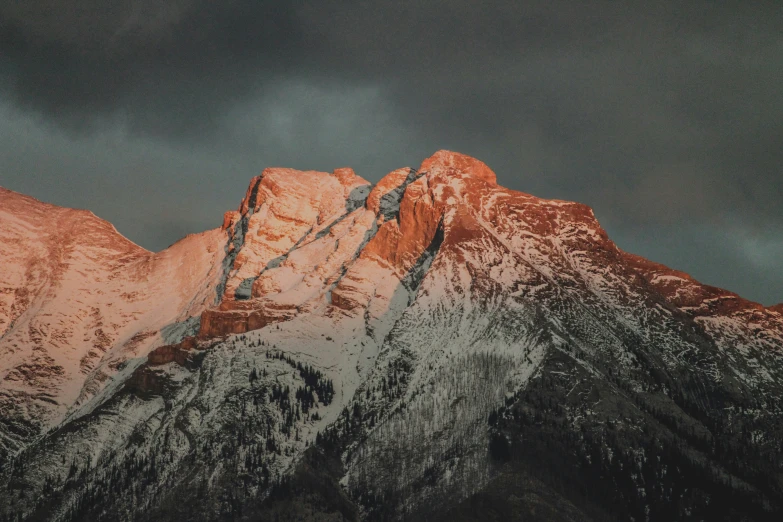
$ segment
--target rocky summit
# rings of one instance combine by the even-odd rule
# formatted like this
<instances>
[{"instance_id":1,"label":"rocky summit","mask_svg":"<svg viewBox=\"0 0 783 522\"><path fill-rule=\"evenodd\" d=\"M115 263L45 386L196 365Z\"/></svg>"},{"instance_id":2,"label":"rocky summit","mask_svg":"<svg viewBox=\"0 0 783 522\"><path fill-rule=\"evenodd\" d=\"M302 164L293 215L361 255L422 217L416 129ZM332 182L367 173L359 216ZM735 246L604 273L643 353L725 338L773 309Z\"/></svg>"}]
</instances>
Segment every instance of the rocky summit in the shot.
<instances>
[{"instance_id":1,"label":"rocky summit","mask_svg":"<svg viewBox=\"0 0 783 522\"><path fill-rule=\"evenodd\" d=\"M146 252L89 212L59 208L0 188L0 520L104 521L321 520L580 521L779 520L783 511L783 305L768 308L617 248L585 204L539 198L498 186L495 173L479 159L441 150L415 168L398 168L373 186L347 167L330 173L270 167L253 179L237 211L226 212L221 228L187 237L160 253Z\"/></svg>"}]
</instances>

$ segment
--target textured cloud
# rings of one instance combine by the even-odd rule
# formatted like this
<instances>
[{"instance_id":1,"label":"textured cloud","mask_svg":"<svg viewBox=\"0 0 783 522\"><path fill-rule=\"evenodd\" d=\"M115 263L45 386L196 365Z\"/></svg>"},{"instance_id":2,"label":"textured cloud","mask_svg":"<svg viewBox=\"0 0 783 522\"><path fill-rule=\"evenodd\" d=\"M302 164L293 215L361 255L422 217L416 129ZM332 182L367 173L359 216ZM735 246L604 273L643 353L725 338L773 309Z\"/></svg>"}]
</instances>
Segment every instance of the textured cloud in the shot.
<instances>
[{"instance_id":1,"label":"textured cloud","mask_svg":"<svg viewBox=\"0 0 783 522\"><path fill-rule=\"evenodd\" d=\"M437 148L451 148L480 157L497 171L501 184L543 196L579 200L591 205L621 246L767 303L783 300L783 266L776 237L783 226L783 12L775 2L582 2L559 0L486 4L465 1L257 2L195 0L103 2L93 0L20 2L0 0L0 136L0 183L58 203L92 208L145 247L162 248L183 233L215 224L222 209L232 207L249 177L267 165L328 169L349 164L374 181L391 168L415 164ZM706 237L713 255L704 256Z\"/></svg>"}]
</instances>

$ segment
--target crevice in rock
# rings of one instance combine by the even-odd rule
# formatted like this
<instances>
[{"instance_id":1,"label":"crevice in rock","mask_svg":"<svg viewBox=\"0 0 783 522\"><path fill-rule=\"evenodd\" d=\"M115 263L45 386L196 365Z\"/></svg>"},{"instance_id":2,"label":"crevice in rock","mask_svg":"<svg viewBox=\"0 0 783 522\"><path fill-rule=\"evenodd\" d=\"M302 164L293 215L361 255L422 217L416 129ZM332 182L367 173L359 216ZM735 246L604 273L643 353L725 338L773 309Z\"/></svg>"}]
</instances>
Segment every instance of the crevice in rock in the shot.
<instances>
[{"instance_id":1,"label":"crevice in rock","mask_svg":"<svg viewBox=\"0 0 783 522\"><path fill-rule=\"evenodd\" d=\"M259 274L259 276L265 272L265 271L277 268L282 265L282 263L286 261L289 255L299 248L312 231L313 227L310 227L300 238L288 251L281 255L269 261L263 270Z\"/></svg>"},{"instance_id":2,"label":"crevice in rock","mask_svg":"<svg viewBox=\"0 0 783 522\"><path fill-rule=\"evenodd\" d=\"M399 223L399 212L400 204L406 189L410 184L426 174L425 172L418 172L414 169L410 168L409 173L405 180L398 186L380 198L379 207L379 215L383 217L385 222L395 218Z\"/></svg>"},{"instance_id":3,"label":"crevice in rock","mask_svg":"<svg viewBox=\"0 0 783 522\"><path fill-rule=\"evenodd\" d=\"M340 282L353 264L358 258L365 247L378 231L378 227L377 222L373 222L372 227L365 232L365 236L363 240L357 248L350 260L342 265L338 276L329 287L325 294L327 301L331 303L331 296L332 292Z\"/></svg>"},{"instance_id":4,"label":"crevice in rock","mask_svg":"<svg viewBox=\"0 0 783 522\"><path fill-rule=\"evenodd\" d=\"M344 220L350 215L350 210L336 219L327 226L318 232L317 232L315 236L315 240L320 239L324 237L330 233L332 228Z\"/></svg>"},{"instance_id":5,"label":"crevice in rock","mask_svg":"<svg viewBox=\"0 0 783 522\"><path fill-rule=\"evenodd\" d=\"M246 278L239 284L235 292L234 297L235 300L246 300L251 298L252 294L251 290L253 284L257 278L257 276Z\"/></svg>"},{"instance_id":6,"label":"crevice in rock","mask_svg":"<svg viewBox=\"0 0 783 522\"><path fill-rule=\"evenodd\" d=\"M430 268L441 247L444 240L444 233L443 216L441 216L434 234L433 238L408 272L401 281L400 285L404 288L408 295L407 309L415 302L418 296L418 290L423 280ZM371 319L369 307L365 309L364 315L365 331L368 337L374 337L374 328L370 325ZM388 341L398 322L404 314L406 310L402 310L394 320L394 325L380 344L382 347Z\"/></svg>"},{"instance_id":7,"label":"crevice in rock","mask_svg":"<svg viewBox=\"0 0 783 522\"><path fill-rule=\"evenodd\" d=\"M310 227L288 251L281 255L269 261L258 275L246 278L238 286L234 295L235 300L247 300L252 298L252 285L258 278L268 270L278 268L287 259L289 255L302 245L302 244L312 231L313 227Z\"/></svg>"},{"instance_id":8,"label":"crevice in rock","mask_svg":"<svg viewBox=\"0 0 783 522\"><path fill-rule=\"evenodd\" d=\"M201 316L197 314L196 316L192 316L182 321L169 324L161 328L160 332L165 344L175 344L180 342L186 337L191 337L196 335L200 326Z\"/></svg>"},{"instance_id":9,"label":"crevice in rock","mask_svg":"<svg viewBox=\"0 0 783 522\"><path fill-rule=\"evenodd\" d=\"M262 180L263 174L262 174L254 186L251 192L248 204L248 213L250 214L254 213L257 201L257 197L260 186Z\"/></svg>"},{"instance_id":10,"label":"crevice in rock","mask_svg":"<svg viewBox=\"0 0 783 522\"><path fill-rule=\"evenodd\" d=\"M340 216L323 229L316 233L314 240L320 239L330 233L332 228L346 219L352 212L365 205L366 201L371 189L371 185L363 185L353 189L345 202L345 206L346 212Z\"/></svg>"},{"instance_id":11,"label":"crevice in rock","mask_svg":"<svg viewBox=\"0 0 783 522\"><path fill-rule=\"evenodd\" d=\"M258 193L263 177L259 176L255 184L251 190L247 211L241 218L239 222L235 223L229 231L229 238L224 249L226 255L223 260L222 265L222 274L221 279L216 288L216 304L220 303L224 294L230 273L233 268L236 257L243 246L248 227L249 219L255 212L256 201Z\"/></svg>"},{"instance_id":12,"label":"crevice in rock","mask_svg":"<svg viewBox=\"0 0 783 522\"><path fill-rule=\"evenodd\" d=\"M444 240L444 235L443 216L441 216L431 242L425 249L400 283L409 291L409 305L415 301L419 288L426 274L429 270Z\"/></svg>"},{"instance_id":13,"label":"crevice in rock","mask_svg":"<svg viewBox=\"0 0 783 522\"><path fill-rule=\"evenodd\" d=\"M347 214L365 205L372 188L372 185L369 184L356 187L351 191L345 203L346 213Z\"/></svg>"}]
</instances>

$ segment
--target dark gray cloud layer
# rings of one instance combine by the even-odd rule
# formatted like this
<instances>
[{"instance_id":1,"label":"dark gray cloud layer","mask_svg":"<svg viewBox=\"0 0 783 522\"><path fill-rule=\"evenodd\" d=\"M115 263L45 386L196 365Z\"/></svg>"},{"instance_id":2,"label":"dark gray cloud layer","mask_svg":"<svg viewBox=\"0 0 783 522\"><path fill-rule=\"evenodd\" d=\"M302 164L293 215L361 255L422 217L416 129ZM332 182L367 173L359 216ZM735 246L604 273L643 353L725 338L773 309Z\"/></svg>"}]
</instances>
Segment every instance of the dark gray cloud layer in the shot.
<instances>
[{"instance_id":1,"label":"dark gray cloud layer","mask_svg":"<svg viewBox=\"0 0 783 522\"><path fill-rule=\"evenodd\" d=\"M215 226L222 211L235 206L250 176L269 164L326 170L347 164L372 181L395 167L415 165L437 148L450 148L477 156L492 166L505 186L543 196L589 203L620 246L770 305L783 299L783 10L776 2L578 2L561 0L487 3L463 1L287 2L197 0L102 2L94 0L20 2L0 0L0 184L58 204L89 208L116 224L119 230L148 248L161 249L184 234Z\"/></svg>"}]
</instances>

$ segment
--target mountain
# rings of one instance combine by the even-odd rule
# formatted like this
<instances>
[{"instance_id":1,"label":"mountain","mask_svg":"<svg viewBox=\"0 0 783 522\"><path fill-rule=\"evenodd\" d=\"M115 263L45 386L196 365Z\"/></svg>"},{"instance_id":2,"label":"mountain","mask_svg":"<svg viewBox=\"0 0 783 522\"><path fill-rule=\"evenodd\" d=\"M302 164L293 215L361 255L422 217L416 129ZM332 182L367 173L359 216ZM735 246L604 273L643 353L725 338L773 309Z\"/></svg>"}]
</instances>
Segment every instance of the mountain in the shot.
<instances>
[{"instance_id":1,"label":"mountain","mask_svg":"<svg viewBox=\"0 0 783 522\"><path fill-rule=\"evenodd\" d=\"M16 451L45 427L61 421L92 398L125 363L129 370L144 360L150 348L176 336L184 329L193 328L201 311L215 302L225 240L220 230L189 236L161 253L152 254L121 236L112 225L89 212L56 207L0 188L0 334L0 459Z\"/></svg>"},{"instance_id":2,"label":"mountain","mask_svg":"<svg viewBox=\"0 0 783 522\"><path fill-rule=\"evenodd\" d=\"M158 254L149 253L122 238L111 226L88 213L52 207L7 191L0 193L0 258L11 268L2 273L0 363L4 453L0 475L0 516L9 520L778 520L783 509L783 415L783 310L750 302L730 292L700 284L688 275L619 250L587 207L577 203L543 199L499 187L492 169L477 159L441 150L418 167L394 170L373 186L346 168L329 173L273 168L253 179L237 211L226 213L222 228L187 238Z\"/></svg>"}]
</instances>

